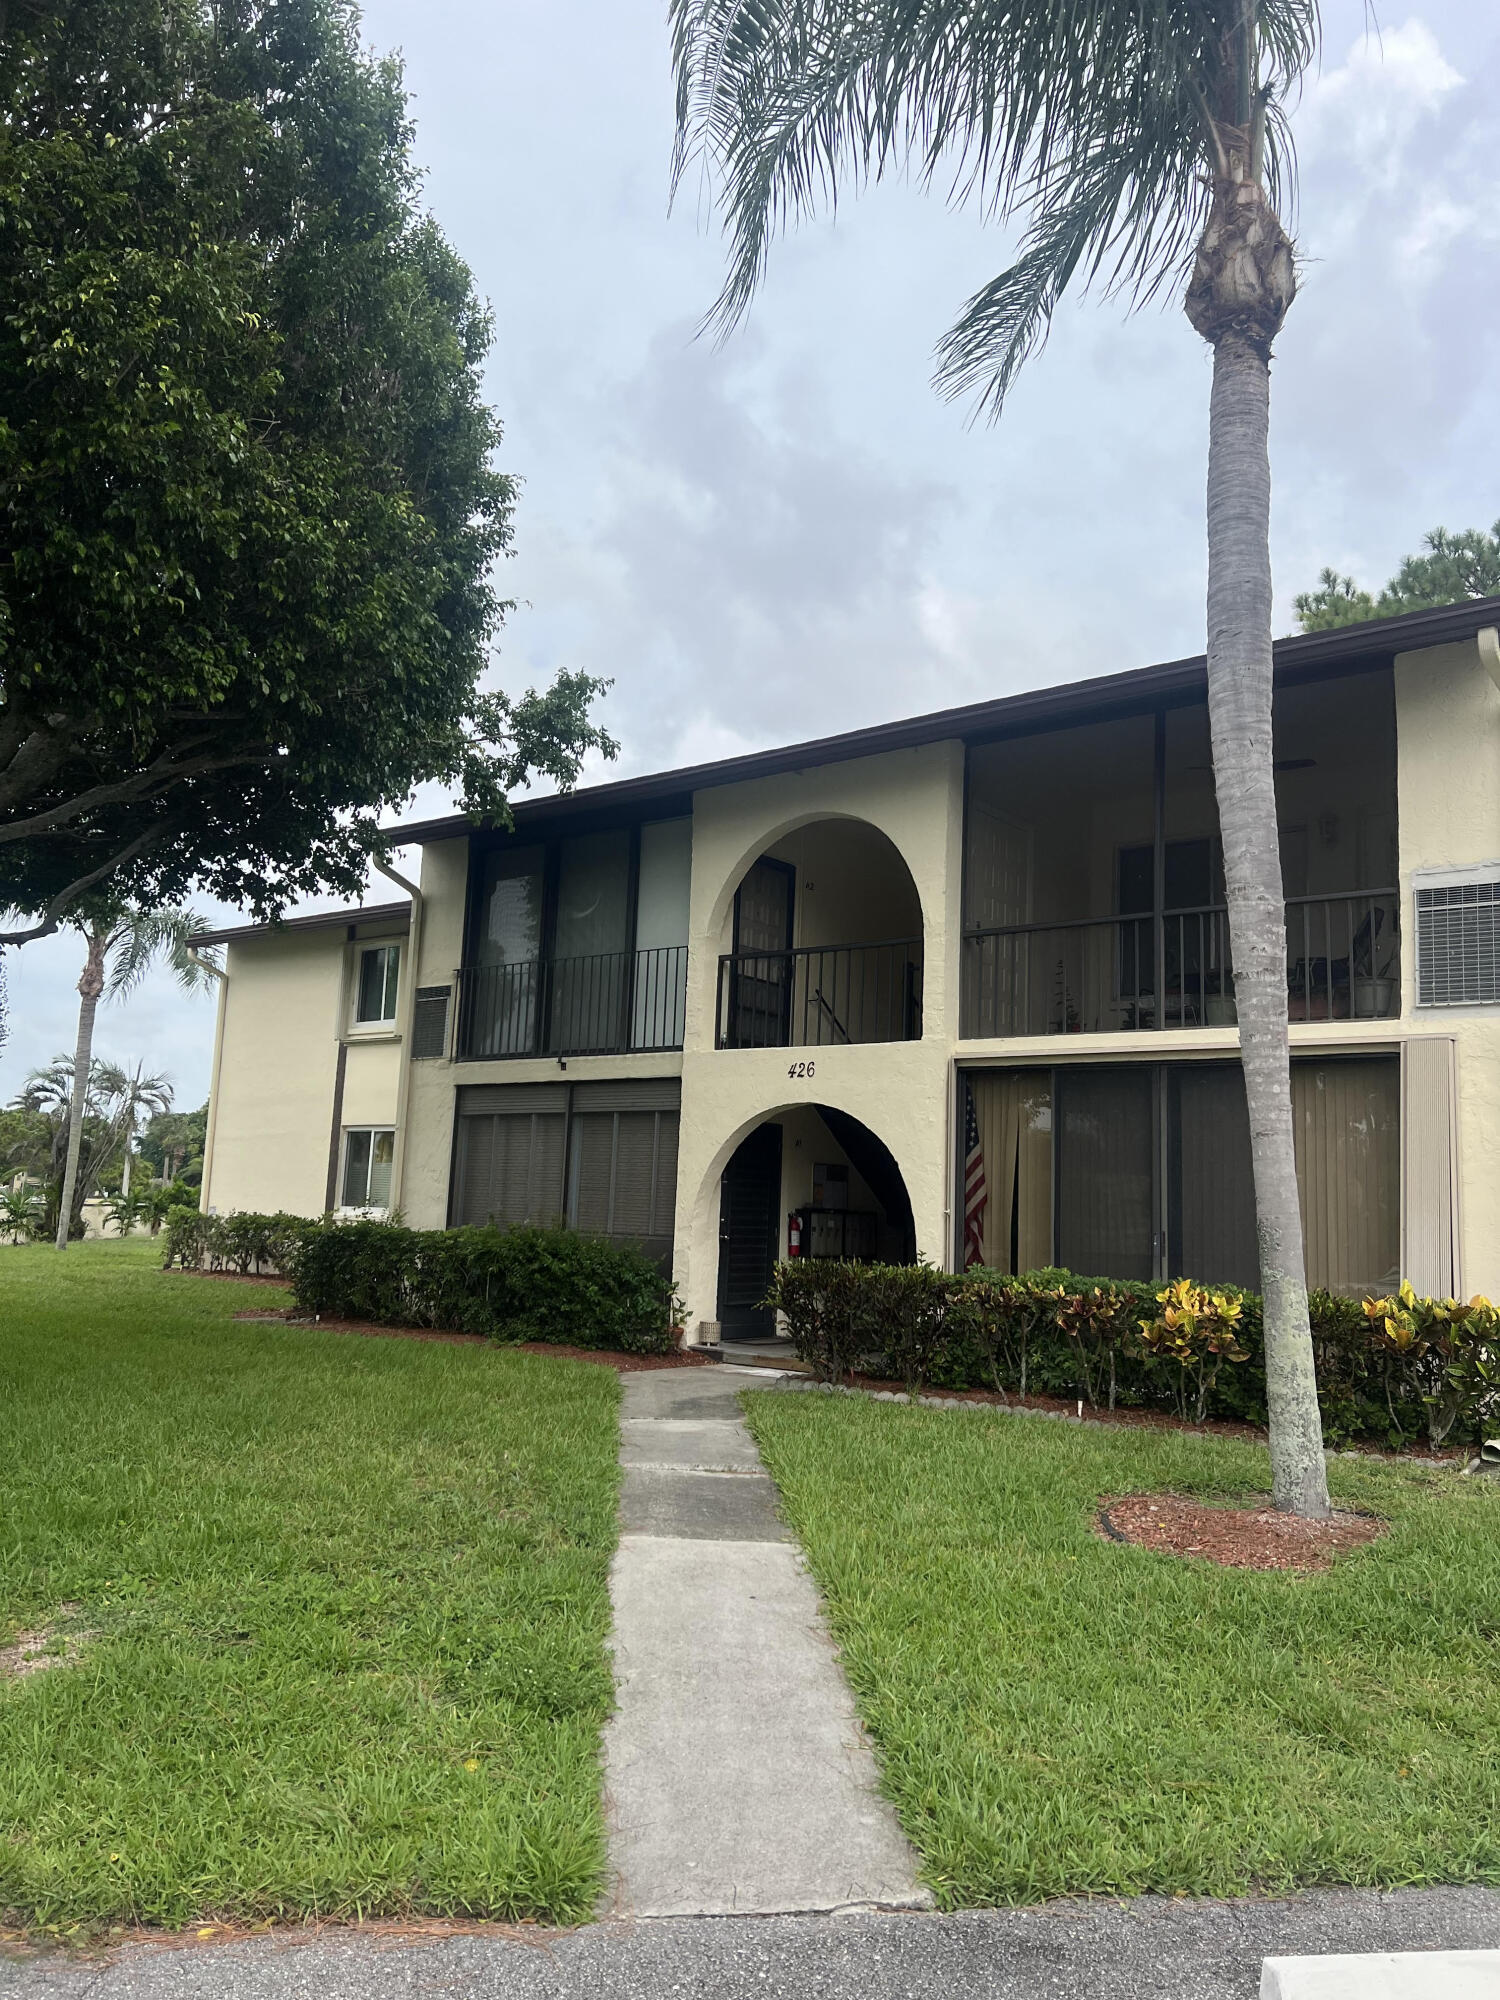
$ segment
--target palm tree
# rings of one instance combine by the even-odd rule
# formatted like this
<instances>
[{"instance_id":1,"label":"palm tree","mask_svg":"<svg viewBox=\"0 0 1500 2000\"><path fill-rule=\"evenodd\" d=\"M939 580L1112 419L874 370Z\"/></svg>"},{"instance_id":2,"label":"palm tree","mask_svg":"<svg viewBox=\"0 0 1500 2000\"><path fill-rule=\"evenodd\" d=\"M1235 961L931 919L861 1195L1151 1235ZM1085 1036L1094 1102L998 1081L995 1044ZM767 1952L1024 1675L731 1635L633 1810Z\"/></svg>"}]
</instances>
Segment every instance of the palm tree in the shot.
<instances>
[{"instance_id":1,"label":"palm tree","mask_svg":"<svg viewBox=\"0 0 1500 2000\"><path fill-rule=\"evenodd\" d=\"M9 1235L12 1246L31 1239L36 1233L44 1212L41 1196L25 1179L19 1177L12 1185L0 1191L0 1232Z\"/></svg>"},{"instance_id":2,"label":"palm tree","mask_svg":"<svg viewBox=\"0 0 1500 2000\"><path fill-rule=\"evenodd\" d=\"M83 1206L124 1147L138 1120L170 1107L173 1095L170 1080L162 1075L147 1076L139 1063L133 1073L108 1062L92 1061L82 1096L84 1109L73 1184L63 1200L72 1123L71 1111L78 1098L73 1060L59 1055L52 1063L32 1071L14 1105L42 1115L51 1127L50 1170L45 1191L46 1223L34 1232L54 1236L65 1228L70 1236L79 1226Z\"/></svg>"},{"instance_id":3,"label":"palm tree","mask_svg":"<svg viewBox=\"0 0 1500 2000\"><path fill-rule=\"evenodd\" d=\"M193 948L205 927L196 913L186 908L166 907L138 910L108 900L87 905L73 921L86 939L86 960L78 984L80 1008L72 1075L66 1158L60 1202L56 1248L67 1248L78 1182L86 1101L93 1068L92 1049L95 1017L101 997L116 997L132 991L154 962L164 959L187 991L210 985L209 957Z\"/></svg>"},{"instance_id":4,"label":"palm tree","mask_svg":"<svg viewBox=\"0 0 1500 2000\"><path fill-rule=\"evenodd\" d=\"M1184 281L1187 317L1214 351L1208 475L1208 693L1253 1164L1263 1290L1274 1504L1318 1518L1329 1505L1307 1308L1290 1096L1284 918L1273 774L1268 424L1270 351L1295 291L1294 249L1278 216L1294 167L1283 106L1319 48L1318 0L671 0L679 125L674 185L698 162L725 210L730 272L709 321L726 333L748 309L778 226L836 198L841 184L914 169L921 182L949 176L949 198L1025 224L1016 260L969 301L939 347L939 386L996 416L1021 363L1043 342L1060 297L1077 277L1140 301Z\"/></svg>"}]
</instances>

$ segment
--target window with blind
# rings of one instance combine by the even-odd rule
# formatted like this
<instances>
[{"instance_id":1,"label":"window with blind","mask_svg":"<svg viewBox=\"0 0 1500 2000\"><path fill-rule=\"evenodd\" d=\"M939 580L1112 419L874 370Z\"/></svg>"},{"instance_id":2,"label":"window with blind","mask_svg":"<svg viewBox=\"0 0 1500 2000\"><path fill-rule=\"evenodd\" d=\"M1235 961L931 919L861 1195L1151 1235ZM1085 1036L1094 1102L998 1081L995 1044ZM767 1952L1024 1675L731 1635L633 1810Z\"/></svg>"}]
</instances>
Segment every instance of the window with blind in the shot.
<instances>
[{"instance_id":1,"label":"window with blind","mask_svg":"<svg viewBox=\"0 0 1500 2000\"><path fill-rule=\"evenodd\" d=\"M465 1088L459 1091L453 1217L456 1223L508 1227L523 1223L552 1223L561 1219L564 1208L564 1169L568 1098L567 1084Z\"/></svg>"},{"instance_id":2,"label":"window with blind","mask_svg":"<svg viewBox=\"0 0 1500 2000\"><path fill-rule=\"evenodd\" d=\"M680 1091L675 1079L642 1084L591 1084L576 1086L570 1128L567 1220L579 1231L638 1243L659 1262L670 1264L675 1210Z\"/></svg>"},{"instance_id":3,"label":"window with blind","mask_svg":"<svg viewBox=\"0 0 1500 2000\"><path fill-rule=\"evenodd\" d=\"M672 1257L681 1081L670 1078L615 1082L475 1087L459 1090L452 1213L455 1223L502 1226L563 1221L583 1233L634 1243L668 1269Z\"/></svg>"}]
</instances>

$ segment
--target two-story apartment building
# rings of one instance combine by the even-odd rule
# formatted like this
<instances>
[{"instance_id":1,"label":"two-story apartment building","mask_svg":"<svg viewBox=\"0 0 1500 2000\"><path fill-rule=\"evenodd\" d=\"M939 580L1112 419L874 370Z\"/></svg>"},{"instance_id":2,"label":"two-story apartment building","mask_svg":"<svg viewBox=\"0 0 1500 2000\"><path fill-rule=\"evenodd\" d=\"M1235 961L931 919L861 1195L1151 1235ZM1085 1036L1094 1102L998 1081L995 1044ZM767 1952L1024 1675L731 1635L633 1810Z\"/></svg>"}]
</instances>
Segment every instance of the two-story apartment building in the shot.
<instances>
[{"instance_id":1,"label":"two-story apartment building","mask_svg":"<svg viewBox=\"0 0 1500 2000\"><path fill-rule=\"evenodd\" d=\"M761 753L518 804L508 833L449 817L401 830L423 852L419 887L404 902L228 932L203 1200L211 1208L399 1209L413 1226L551 1219L641 1242L675 1271L693 1339L746 1338L767 1329L759 1306L774 1259L787 1251L963 1261L965 1127L972 1103L984 1166L983 1256L992 1266L1256 1282L1248 1138L1201 658L1121 673ZM1276 740L1295 1111L1310 1281L1351 1293L1408 1276L1423 1290L1500 1293L1500 600L1279 643Z\"/></svg>"}]
</instances>

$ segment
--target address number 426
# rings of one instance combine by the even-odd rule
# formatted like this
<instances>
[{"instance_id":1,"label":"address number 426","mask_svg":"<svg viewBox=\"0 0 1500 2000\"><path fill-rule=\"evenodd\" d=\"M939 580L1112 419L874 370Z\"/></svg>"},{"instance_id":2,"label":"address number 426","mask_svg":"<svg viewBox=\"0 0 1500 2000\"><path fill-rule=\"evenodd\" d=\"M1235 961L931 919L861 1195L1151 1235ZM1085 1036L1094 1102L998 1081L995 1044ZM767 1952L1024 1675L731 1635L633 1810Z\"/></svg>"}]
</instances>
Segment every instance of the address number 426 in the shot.
<instances>
[{"instance_id":1,"label":"address number 426","mask_svg":"<svg viewBox=\"0 0 1500 2000\"><path fill-rule=\"evenodd\" d=\"M806 1060L792 1063L787 1071L790 1079L812 1079L815 1075L815 1060Z\"/></svg>"}]
</instances>

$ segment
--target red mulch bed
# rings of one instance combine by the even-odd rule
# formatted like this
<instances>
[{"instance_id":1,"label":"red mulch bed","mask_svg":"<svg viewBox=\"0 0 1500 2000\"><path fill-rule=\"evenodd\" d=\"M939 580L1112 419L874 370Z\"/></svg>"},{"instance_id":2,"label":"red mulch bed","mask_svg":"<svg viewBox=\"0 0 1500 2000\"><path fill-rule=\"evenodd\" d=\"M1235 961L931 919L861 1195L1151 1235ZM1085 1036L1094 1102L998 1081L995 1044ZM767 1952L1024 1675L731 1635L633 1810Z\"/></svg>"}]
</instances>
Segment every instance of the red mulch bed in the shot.
<instances>
[{"instance_id":1,"label":"red mulch bed","mask_svg":"<svg viewBox=\"0 0 1500 2000\"><path fill-rule=\"evenodd\" d=\"M294 1312L280 1313L250 1312L233 1314L235 1321L297 1325L316 1325L322 1330L375 1338L389 1338L465 1345L496 1346L484 1335L439 1330L387 1326L329 1318L314 1318ZM681 1352L665 1355L638 1355L609 1350L594 1350L561 1343L528 1342L512 1344L527 1352L553 1357L577 1359L612 1367L621 1373L709 1365L707 1357Z\"/></svg>"},{"instance_id":2,"label":"red mulch bed","mask_svg":"<svg viewBox=\"0 0 1500 2000\"><path fill-rule=\"evenodd\" d=\"M1323 1521L1308 1520L1271 1509L1213 1506L1172 1494L1136 1494L1106 1501L1098 1513L1098 1528L1107 1538L1164 1553L1202 1558L1227 1567L1303 1573L1328 1569L1334 1556L1370 1542L1385 1532L1386 1523L1369 1514L1340 1512Z\"/></svg>"},{"instance_id":3,"label":"red mulch bed","mask_svg":"<svg viewBox=\"0 0 1500 2000\"><path fill-rule=\"evenodd\" d=\"M287 1280L277 1275L242 1273L227 1271L184 1270L175 1266L164 1274L205 1280L286 1287Z\"/></svg>"}]
</instances>

